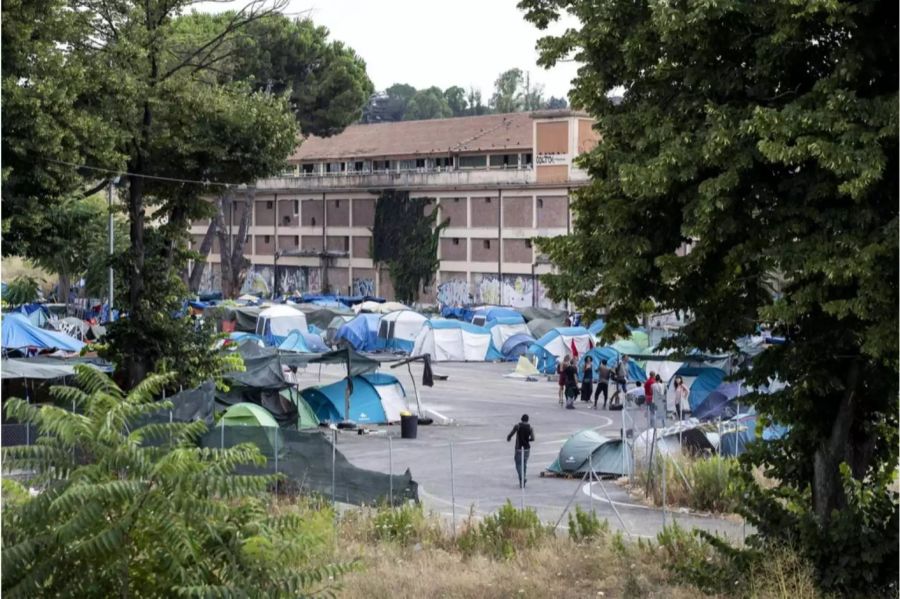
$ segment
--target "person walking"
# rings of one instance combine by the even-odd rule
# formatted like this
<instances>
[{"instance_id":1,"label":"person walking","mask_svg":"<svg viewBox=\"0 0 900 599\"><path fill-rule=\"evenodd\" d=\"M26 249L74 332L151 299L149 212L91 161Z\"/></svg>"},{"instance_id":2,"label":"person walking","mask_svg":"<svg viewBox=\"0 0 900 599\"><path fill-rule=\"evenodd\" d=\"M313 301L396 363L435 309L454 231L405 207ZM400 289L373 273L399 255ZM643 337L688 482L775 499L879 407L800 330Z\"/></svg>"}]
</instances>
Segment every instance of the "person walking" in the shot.
<instances>
[{"instance_id":1,"label":"person walking","mask_svg":"<svg viewBox=\"0 0 900 599\"><path fill-rule=\"evenodd\" d=\"M558 394L559 404L561 407L563 404L563 400L565 388L565 369L568 364L569 360L569 356L565 356L561 364L557 364L557 369L559 390Z\"/></svg>"},{"instance_id":2,"label":"person walking","mask_svg":"<svg viewBox=\"0 0 900 599\"><path fill-rule=\"evenodd\" d=\"M681 376L676 376L674 382L674 395L675 409L677 418L681 421L684 416L684 412L688 411L689 407L688 403L689 391L685 385Z\"/></svg>"},{"instance_id":3,"label":"person walking","mask_svg":"<svg viewBox=\"0 0 900 599\"><path fill-rule=\"evenodd\" d=\"M592 356L586 356L584 362L582 374L581 393L581 398L582 402L590 403L593 390L593 361Z\"/></svg>"},{"instance_id":4,"label":"person walking","mask_svg":"<svg viewBox=\"0 0 900 599\"><path fill-rule=\"evenodd\" d=\"M608 401L608 386L612 373L611 369L607 366L607 359L601 359L599 368L598 369L598 385L594 395L593 409L597 409L598 399L601 392L602 392L604 396L603 409L606 409Z\"/></svg>"},{"instance_id":5,"label":"person walking","mask_svg":"<svg viewBox=\"0 0 900 599\"><path fill-rule=\"evenodd\" d=\"M610 405L618 405L621 403L620 394L624 395L628 392L627 385L628 361L629 360L628 356L623 354L617 363L614 375L616 390L611 399Z\"/></svg>"},{"instance_id":6,"label":"person walking","mask_svg":"<svg viewBox=\"0 0 900 599\"><path fill-rule=\"evenodd\" d=\"M507 437L508 443L514 435L516 437L515 448L515 465L518 476L520 488L524 488L527 482L527 464L530 453L530 445L535 439L534 433L533 429L529 423L529 415L523 414L519 423L515 424L512 430Z\"/></svg>"},{"instance_id":7,"label":"person walking","mask_svg":"<svg viewBox=\"0 0 900 599\"><path fill-rule=\"evenodd\" d=\"M652 404L655 409L655 415L658 423L665 427L668 417L668 410L666 398L666 387L662 380L661 376L657 373L654 377L654 381L651 387L652 395Z\"/></svg>"},{"instance_id":8,"label":"person walking","mask_svg":"<svg viewBox=\"0 0 900 599\"><path fill-rule=\"evenodd\" d=\"M575 409L574 403L576 398L578 395L578 379L576 363L574 359L571 359L564 370L565 382L566 409Z\"/></svg>"}]
</instances>

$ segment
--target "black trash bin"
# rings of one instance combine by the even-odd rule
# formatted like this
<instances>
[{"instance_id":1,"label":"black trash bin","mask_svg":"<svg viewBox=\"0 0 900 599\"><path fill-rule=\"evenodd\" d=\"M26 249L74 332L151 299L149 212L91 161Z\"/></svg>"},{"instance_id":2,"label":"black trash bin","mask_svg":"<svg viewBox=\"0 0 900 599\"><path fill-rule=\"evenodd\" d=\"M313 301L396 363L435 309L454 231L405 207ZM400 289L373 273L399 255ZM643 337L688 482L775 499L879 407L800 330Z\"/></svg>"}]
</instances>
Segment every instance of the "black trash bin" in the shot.
<instances>
[{"instance_id":1,"label":"black trash bin","mask_svg":"<svg viewBox=\"0 0 900 599\"><path fill-rule=\"evenodd\" d=\"M404 412L405 413L401 413L401 438L406 439L415 439L417 436L418 416Z\"/></svg>"}]
</instances>

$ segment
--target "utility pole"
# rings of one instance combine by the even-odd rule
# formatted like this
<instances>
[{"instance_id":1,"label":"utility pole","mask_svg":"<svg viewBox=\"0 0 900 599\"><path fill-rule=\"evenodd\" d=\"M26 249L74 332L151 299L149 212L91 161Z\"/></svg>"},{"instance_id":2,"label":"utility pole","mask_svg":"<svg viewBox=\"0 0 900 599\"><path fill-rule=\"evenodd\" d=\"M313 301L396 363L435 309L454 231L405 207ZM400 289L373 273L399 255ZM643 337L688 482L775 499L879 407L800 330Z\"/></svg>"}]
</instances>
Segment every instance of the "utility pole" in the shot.
<instances>
[{"instance_id":1,"label":"utility pole","mask_svg":"<svg viewBox=\"0 0 900 599\"><path fill-rule=\"evenodd\" d=\"M109 247L108 251L110 262L108 273L108 303L109 317L111 320L114 298L114 269L111 261L114 254L114 226L113 203L113 190L114 184L118 181L118 177L110 179L107 190L108 200L108 239Z\"/></svg>"}]
</instances>

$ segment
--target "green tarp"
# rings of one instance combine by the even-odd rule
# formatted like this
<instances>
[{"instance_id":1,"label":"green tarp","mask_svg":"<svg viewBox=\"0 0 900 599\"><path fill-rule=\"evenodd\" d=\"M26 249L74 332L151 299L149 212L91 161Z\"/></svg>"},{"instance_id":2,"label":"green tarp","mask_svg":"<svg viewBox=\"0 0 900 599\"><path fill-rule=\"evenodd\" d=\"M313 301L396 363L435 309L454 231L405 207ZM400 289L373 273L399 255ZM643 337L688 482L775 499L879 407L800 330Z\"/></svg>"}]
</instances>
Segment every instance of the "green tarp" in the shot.
<instances>
[{"instance_id":1,"label":"green tarp","mask_svg":"<svg viewBox=\"0 0 900 599\"><path fill-rule=\"evenodd\" d=\"M306 429L313 429L318 427L320 423L313 410L305 400L300 393L290 388L280 391L281 397L293 403L297 407L298 413L297 428L301 430Z\"/></svg>"}]
</instances>

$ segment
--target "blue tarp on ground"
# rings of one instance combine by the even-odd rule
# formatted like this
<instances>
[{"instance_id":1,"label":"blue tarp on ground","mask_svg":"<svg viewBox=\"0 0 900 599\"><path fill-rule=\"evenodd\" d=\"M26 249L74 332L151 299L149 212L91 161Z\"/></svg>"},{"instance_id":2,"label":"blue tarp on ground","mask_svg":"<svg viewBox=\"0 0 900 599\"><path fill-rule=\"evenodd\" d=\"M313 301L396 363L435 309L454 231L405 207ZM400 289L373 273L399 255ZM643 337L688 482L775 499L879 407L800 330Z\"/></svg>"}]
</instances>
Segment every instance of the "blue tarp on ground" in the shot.
<instances>
[{"instance_id":1,"label":"blue tarp on ground","mask_svg":"<svg viewBox=\"0 0 900 599\"><path fill-rule=\"evenodd\" d=\"M357 351L375 351L381 347L378 334L381 315L372 313L362 313L340 327L335 334L334 341L337 342L344 341Z\"/></svg>"},{"instance_id":2,"label":"blue tarp on ground","mask_svg":"<svg viewBox=\"0 0 900 599\"><path fill-rule=\"evenodd\" d=\"M352 377L353 387L351 396L349 419L345 413L345 392L347 385L347 378L328 385L308 388L301 391L301 395L320 421L337 422L348 419L355 422L370 424L384 424L398 419L396 412L398 408L396 394L398 387L402 398L405 398L405 392L396 377L382 373L372 373Z\"/></svg>"},{"instance_id":3,"label":"blue tarp on ground","mask_svg":"<svg viewBox=\"0 0 900 599\"><path fill-rule=\"evenodd\" d=\"M57 349L70 352L79 352L85 344L63 333L41 329L32 324L28 317L20 313L11 313L2 317L2 349L7 350L25 349L30 347L40 349Z\"/></svg>"}]
</instances>

